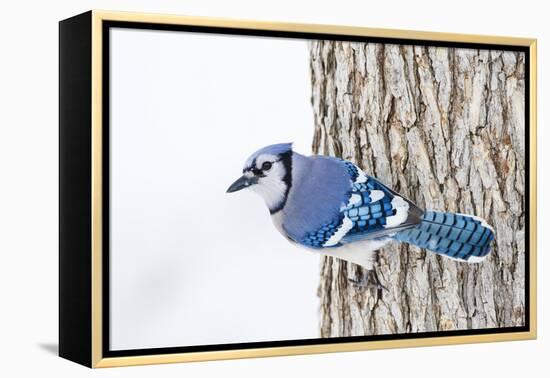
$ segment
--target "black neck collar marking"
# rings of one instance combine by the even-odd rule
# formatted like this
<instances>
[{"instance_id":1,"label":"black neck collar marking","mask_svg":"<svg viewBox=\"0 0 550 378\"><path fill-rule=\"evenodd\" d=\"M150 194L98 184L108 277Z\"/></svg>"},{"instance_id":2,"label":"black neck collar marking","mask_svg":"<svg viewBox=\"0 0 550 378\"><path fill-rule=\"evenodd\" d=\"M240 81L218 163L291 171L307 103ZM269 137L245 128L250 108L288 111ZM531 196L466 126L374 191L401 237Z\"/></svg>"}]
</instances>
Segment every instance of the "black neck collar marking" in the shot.
<instances>
[{"instance_id":1,"label":"black neck collar marking","mask_svg":"<svg viewBox=\"0 0 550 378\"><path fill-rule=\"evenodd\" d=\"M271 215L273 215L284 208L288 197L288 194L292 184L292 150L288 150L290 151L284 153L280 155L280 159L284 165L285 171L285 176L283 177L283 181L286 186L286 190L283 198L280 203L273 208L269 209Z\"/></svg>"}]
</instances>

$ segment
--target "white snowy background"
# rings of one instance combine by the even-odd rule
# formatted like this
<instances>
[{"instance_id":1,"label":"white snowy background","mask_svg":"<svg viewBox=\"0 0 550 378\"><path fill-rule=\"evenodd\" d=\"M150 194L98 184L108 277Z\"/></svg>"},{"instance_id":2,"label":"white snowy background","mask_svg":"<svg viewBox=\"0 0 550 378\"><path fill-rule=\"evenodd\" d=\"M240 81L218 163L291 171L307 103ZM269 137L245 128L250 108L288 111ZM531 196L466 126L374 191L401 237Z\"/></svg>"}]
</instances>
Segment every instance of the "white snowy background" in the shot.
<instances>
[{"instance_id":1,"label":"white snowy background","mask_svg":"<svg viewBox=\"0 0 550 378\"><path fill-rule=\"evenodd\" d=\"M261 199L251 192L225 193L228 186L240 176L243 163L252 152L267 144L293 141L300 152L309 154L313 131L307 41L299 40L124 29L113 29L111 37L111 349L125 349L312 338L318 337L317 288L319 256L291 245L273 228L268 211Z\"/></svg>"}]
</instances>

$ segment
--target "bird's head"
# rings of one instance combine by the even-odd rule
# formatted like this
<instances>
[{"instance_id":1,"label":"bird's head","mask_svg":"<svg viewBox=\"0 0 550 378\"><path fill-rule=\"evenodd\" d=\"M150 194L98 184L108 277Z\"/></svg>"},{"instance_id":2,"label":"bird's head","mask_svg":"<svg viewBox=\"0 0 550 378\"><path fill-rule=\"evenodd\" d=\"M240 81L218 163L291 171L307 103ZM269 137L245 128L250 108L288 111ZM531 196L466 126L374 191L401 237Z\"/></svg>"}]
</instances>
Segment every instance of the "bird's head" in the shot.
<instances>
[{"instance_id":1,"label":"bird's head","mask_svg":"<svg viewBox=\"0 0 550 378\"><path fill-rule=\"evenodd\" d=\"M289 191L291 186L292 160L292 143L282 143L267 146L253 153L247 160L243 169L243 175L238 179L227 189L227 193L235 192L243 189L248 188L259 194L263 198L271 213L275 213L283 208Z\"/></svg>"}]
</instances>

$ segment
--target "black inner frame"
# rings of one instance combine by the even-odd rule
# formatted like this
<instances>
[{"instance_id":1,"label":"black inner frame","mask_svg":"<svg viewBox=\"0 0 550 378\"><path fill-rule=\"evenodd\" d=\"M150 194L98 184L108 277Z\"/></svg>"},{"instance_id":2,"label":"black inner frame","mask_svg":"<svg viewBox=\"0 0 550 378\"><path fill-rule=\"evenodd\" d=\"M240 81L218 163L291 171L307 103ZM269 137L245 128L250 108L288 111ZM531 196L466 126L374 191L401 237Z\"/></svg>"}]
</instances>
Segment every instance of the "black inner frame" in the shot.
<instances>
[{"instance_id":1,"label":"black inner frame","mask_svg":"<svg viewBox=\"0 0 550 378\"><path fill-rule=\"evenodd\" d=\"M529 268L530 256L529 252L530 248L530 162L530 60L529 47L492 44L469 43L373 37L319 33L257 30L234 28L203 26L175 25L118 21L102 21L102 50L103 86L102 101L103 113L102 117L103 133L102 139L103 151L102 161L103 177L103 239L102 243L103 253L102 280L103 311L102 315L103 325L102 334L103 344L102 349L103 357L119 357L228 350L330 344L356 342L442 337L453 336L495 334L518 332L528 332L530 328L530 273ZM517 51L525 53L525 160L526 164L525 191L527 195L525 203L525 270L525 326L509 327L397 334L288 340L207 345L117 350L110 350L110 284L109 280L110 256L110 227L109 223L110 213L110 92L110 28L120 28L233 35L298 39L330 40L408 45L437 46L453 48L462 48L492 50Z\"/></svg>"}]
</instances>

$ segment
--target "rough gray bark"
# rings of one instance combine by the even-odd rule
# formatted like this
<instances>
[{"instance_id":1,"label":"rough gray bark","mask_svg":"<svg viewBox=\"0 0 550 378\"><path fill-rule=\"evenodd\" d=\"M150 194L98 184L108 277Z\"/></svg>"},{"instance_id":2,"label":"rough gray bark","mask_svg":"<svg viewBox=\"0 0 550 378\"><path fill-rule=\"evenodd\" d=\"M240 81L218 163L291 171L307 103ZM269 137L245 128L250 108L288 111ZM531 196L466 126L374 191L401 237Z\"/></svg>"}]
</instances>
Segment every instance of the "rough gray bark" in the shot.
<instances>
[{"instance_id":1,"label":"rough gray bark","mask_svg":"<svg viewBox=\"0 0 550 378\"><path fill-rule=\"evenodd\" d=\"M346 336L519 326L525 323L524 173L525 165L524 136L525 60L524 53L451 48L316 41L310 44L312 100L315 119L314 152L348 159L424 208L472 214L485 218L495 229L496 238L491 255L481 264L460 263L417 248L398 244L382 249L378 261L378 276L387 289L379 299L375 290L360 291L348 282L347 277L355 277L361 267L328 257L322 261L320 287L321 337Z\"/></svg>"}]
</instances>

